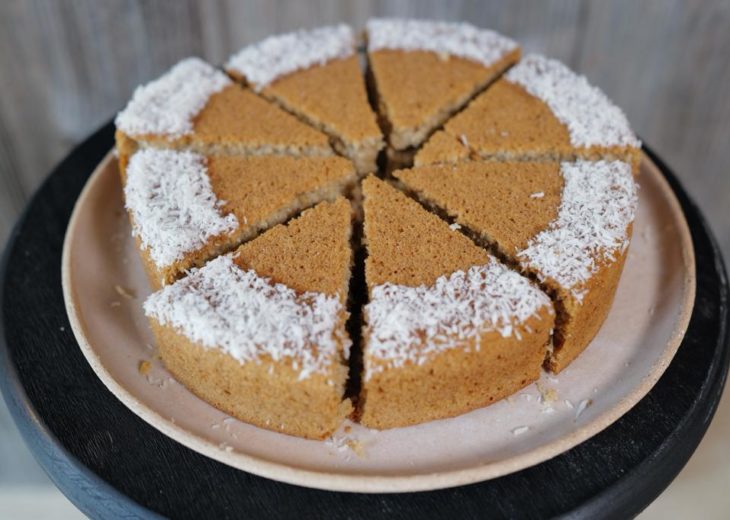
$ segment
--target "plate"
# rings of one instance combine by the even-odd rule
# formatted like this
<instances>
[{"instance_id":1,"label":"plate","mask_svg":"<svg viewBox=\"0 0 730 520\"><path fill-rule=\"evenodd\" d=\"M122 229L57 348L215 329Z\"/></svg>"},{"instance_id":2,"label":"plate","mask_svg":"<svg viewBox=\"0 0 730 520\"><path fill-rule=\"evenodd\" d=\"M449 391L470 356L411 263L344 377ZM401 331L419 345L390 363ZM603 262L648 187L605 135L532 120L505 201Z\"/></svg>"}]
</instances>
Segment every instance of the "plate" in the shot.
<instances>
[{"instance_id":1,"label":"plate","mask_svg":"<svg viewBox=\"0 0 730 520\"><path fill-rule=\"evenodd\" d=\"M688 228L676 197L656 166L644 155L638 179L640 199L632 243L612 308L598 335L580 357L556 377L544 372L538 382L505 400L457 417L394 430L374 431L349 422L327 441L305 440L265 430L237 421L202 401L173 379L156 357L153 338L140 306L150 291L131 234L123 202L116 160L110 152L95 170L77 201L65 238L62 265L64 299L71 326L86 359L107 388L132 411L167 436L196 451L231 466L272 479L314 488L356 492L396 492L428 490L462 485L502 476L550 459L601 431L622 416L651 389L674 357L689 322L695 294L694 254Z\"/></svg>"}]
</instances>

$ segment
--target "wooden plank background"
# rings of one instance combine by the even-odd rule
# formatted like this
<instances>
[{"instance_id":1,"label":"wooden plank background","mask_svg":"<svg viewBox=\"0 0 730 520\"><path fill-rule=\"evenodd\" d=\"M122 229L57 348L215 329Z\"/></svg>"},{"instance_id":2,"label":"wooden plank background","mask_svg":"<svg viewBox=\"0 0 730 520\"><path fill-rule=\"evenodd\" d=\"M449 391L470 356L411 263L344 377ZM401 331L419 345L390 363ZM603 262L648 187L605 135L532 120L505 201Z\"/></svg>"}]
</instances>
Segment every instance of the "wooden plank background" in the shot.
<instances>
[{"instance_id":1,"label":"wooden plank background","mask_svg":"<svg viewBox=\"0 0 730 520\"><path fill-rule=\"evenodd\" d=\"M0 241L4 240L17 215L36 186L68 150L121 109L136 85L154 78L183 56L198 55L220 64L232 52L271 33L344 21L361 28L370 15L391 15L460 20L495 29L521 41L527 50L539 51L562 60L584 74L624 108L637 132L673 166L712 223L726 253L730 253L730 176L726 175L730 132L730 65L730 3L726 0L628 0L584 2L569 0L468 1L448 0L282 1L260 0L235 1L49 0L11 0L0 3Z\"/></svg>"}]
</instances>

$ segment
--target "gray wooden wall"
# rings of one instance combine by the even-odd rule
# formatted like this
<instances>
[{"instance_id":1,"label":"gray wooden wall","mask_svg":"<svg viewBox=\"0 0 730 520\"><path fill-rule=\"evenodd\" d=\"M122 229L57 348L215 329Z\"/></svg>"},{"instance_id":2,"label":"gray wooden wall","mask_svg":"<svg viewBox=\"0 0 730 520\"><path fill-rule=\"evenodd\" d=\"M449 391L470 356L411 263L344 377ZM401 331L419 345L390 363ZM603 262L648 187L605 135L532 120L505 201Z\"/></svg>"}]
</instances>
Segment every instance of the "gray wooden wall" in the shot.
<instances>
[{"instance_id":1,"label":"gray wooden wall","mask_svg":"<svg viewBox=\"0 0 730 520\"><path fill-rule=\"evenodd\" d=\"M560 59L587 76L625 109L637 132L673 166L710 219L727 255L730 251L730 178L726 164L730 142L730 5L727 0L621 0L582 2L571 0L466 1L450 0L284 1L104 0L4 0L0 5L0 242L4 239L18 212L43 177L70 149L122 107L136 85L155 77L183 56L196 54L219 64L241 46L276 32L342 21L361 27L371 15L395 15L469 21L480 26L493 28L521 41L527 50L540 51Z\"/></svg>"}]
</instances>

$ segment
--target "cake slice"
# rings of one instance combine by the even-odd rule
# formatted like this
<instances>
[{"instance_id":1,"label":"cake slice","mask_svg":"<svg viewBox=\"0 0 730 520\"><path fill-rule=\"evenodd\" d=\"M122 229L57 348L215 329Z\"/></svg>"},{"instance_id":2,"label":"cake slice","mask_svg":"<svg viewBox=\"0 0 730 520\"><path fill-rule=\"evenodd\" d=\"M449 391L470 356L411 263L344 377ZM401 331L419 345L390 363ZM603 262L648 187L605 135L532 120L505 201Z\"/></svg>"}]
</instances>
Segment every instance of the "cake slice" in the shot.
<instances>
[{"instance_id":1,"label":"cake slice","mask_svg":"<svg viewBox=\"0 0 730 520\"><path fill-rule=\"evenodd\" d=\"M153 330L162 360L173 375L199 397L236 418L263 428L292 435L320 440L331 434L352 410L350 400L344 397L350 341L345 330L347 293L352 259L350 244L351 211L349 202L340 197L333 203L321 203L288 224L275 227L231 253L218 257L185 278L151 295L143 305Z\"/></svg>"},{"instance_id":2,"label":"cake slice","mask_svg":"<svg viewBox=\"0 0 730 520\"><path fill-rule=\"evenodd\" d=\"M538 378L553 324L554 313L550 299L529 280L502 264L449 225L388 184L371 176L363 182L364 202L364 231L367 256L365 268L369 299L364 311L362 390L358 404L359 419L366 426L381 429L408 425L457 415L494 402L515 392Z\"/></svg>"},{"instance_id":3,"label":"cake slice","mask_svg":"<svg viewBox=\"0 0 730 520\"><path fill-rule=\"evenodd\" d=\"M615 105L597 88L590 85L584 76L576 74L560 62L537 55L529 55L470 103L467 108L446 123L443 130L435 133L418 153L415 162L416 166L441 162L452 162L463 159L530 160L620 159L630 163L637 169L640 156L640 144L621 109Z\"/></svg>"},{"instance_id":4,"label":"cake slice","mask_svg":"<svg viewBox=\"0 0 730 520\"><path fill-rule=\"evenodd\" d=\"M301 210L324 200L333 200L355 183L356 175L351 163L342 157L236 156L206 156L193 152L148 148L137 151L121 169L126 206L143 262L153 288L171 283L192 267L199 266L214 256L230 250L264 230L285 220Z\"/></svg>"},{"instance_id":5,"label":"cake slice","mask_svg":"<svg viewBox=\"0 0 730 520\"><path fill-rule=\"evenodd\" d=\"M234 83L222 72L198 58L188 58L180 62L158 79L137 88L130 102L116 117L116 145L121 159L128 157L139 147L184 148L207 154L229 154L252 155L272 154L322 156L334 155L326 135L309 126L252 92Z\"/></svg>"},{"instance_id":6,"label":"cake slice","mask_svg":"<svg viewBox=\"0 0 730 520\"><path fill-rule=\"evenodd\" d=\"M581 353L599 330L609 311L626 257L637 203L636 188L629 163L617 161L579 162L473 162L425 166L394 172L395 177L426 204L441 209L485 245L496 247L502 257L538 279L546 291L553 295L558 312L552 350L545 366L558 373Z\"/></svg>"},{"instance_id":7,"label":"cake slice","mask_svg":"<svg viewBox=\"0 0 730 520\"><path fill-rule=\"evenodd\" d=\"M377 100L382 126L386 130L389 146L389 157L403 167L411 162L414 151L429 135L507 68L519 59L520 51L517 43L492 31L477 28L469 24L397 19L373 19L368 22L366 29L370 81Z\"/></svg>"},{"instance_id":8,"label":"cake slice","mask_svg":"<svg viewBox=\"0 0 730 520\"><path fill-rule=\"evenodd\" d=\"M243 81L265 97L274 101L288 111L297 115L331 137L336 150L353 161L359 173L375 172L377 155L384 145L382 135L368 101L360 65L355 50L355 40L352 29L347 24L272 36L256 44L247 46L231 57L225 69L235 78Z\"/></svg>"}]
</instances>

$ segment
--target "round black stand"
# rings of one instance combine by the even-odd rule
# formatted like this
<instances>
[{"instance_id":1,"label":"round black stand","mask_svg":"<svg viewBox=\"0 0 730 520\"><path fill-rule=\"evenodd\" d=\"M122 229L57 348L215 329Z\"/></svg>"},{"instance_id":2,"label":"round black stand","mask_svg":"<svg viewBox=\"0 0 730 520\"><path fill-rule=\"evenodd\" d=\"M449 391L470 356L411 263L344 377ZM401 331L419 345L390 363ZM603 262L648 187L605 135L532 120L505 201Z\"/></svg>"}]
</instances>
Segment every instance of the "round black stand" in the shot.
<instances>
[{"instance_id":1,"label":"round black stand","mask_svg":"<svg viewBox=\"0 0 730 520\"><path fill-rule=\"evenodd\" d=\"M716 409L728 369L728 285L721 255L703 217L666 166L648 150L675 190L691 228L697 263L697 299L687 334L673 362L653 390L625 416L603 432L566 453L540 465L499 479L457 488L419 493L383 495L352 494L320 491L279 483L239 471L204 457L167 438L133 414L102 385L84 359L68 324L61 289L61 253L65 229L75 202L88 176L113 144L113 126L109 123L74 150L53 172L32 199L10 237L0 271L0 385L12 415L33 454L61 491L88 516L103 518L169 516L177 518L226 517L369 518L388 517L403 518L548 517L564 515L585 518L625 518L639 513L665 489L685 464L703 436Z\"/></svg>"}]
</instances>

